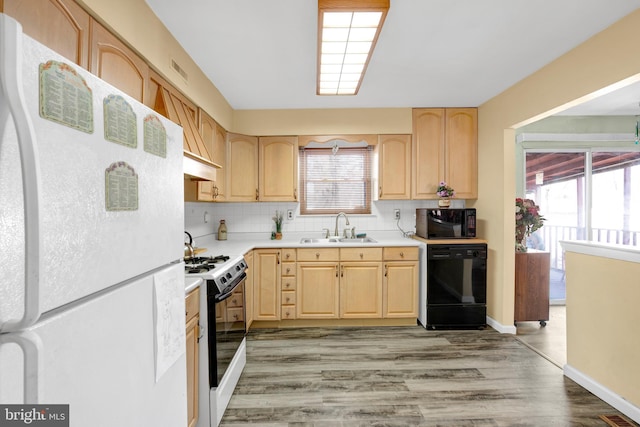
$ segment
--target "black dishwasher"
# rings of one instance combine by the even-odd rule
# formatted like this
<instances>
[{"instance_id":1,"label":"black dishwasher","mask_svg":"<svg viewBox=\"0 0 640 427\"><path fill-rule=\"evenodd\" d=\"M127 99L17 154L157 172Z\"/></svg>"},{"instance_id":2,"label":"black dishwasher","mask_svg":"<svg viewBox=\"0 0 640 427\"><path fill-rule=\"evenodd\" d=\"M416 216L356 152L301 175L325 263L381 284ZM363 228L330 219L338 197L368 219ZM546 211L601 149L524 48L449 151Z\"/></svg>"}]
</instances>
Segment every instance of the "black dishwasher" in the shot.
<instances>
[{"instance_id":1,"label":"black dishwasher","mask_svg":"<svg viewBox=\"0 0 640 427\"><path fill-rule=\"evenodd\" d=\"M427 244L427 329L477 329L486 327L486 286L487 244Z\"/></svg>"}]
</instances>

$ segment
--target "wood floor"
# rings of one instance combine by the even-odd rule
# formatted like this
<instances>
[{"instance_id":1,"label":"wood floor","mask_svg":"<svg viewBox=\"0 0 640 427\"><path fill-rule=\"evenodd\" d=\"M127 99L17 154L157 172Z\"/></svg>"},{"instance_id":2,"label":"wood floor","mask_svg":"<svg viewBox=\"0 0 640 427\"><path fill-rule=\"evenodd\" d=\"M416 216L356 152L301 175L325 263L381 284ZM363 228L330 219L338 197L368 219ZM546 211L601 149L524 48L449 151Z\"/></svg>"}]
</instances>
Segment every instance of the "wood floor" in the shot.
<instances>
[{"instance_id":1,"label":"wood floor","mask_svg":"<svg viewBox=\"0 0 640 427\"><path fill-rule=\"evenodd\" d=\"M566 306L561 306L551 305L549 313L549 319L545 327L541 327L538 322L519 322L517 325L517 331L516 336L528 346L560 367L564 367L567 362L566 343Z\"/></svg>"},{"instance_id":2,"label":"wood floor","mask_svg":"<svg viewBox=\"0 0 640 427\"><path fill-rule=\"evenodd\" d=\"M225 426L257 425L267 427L394 426L607 426L598 415L620 413L564 376L561 369L526 346L512 335L498 333L490 328L483 331L430 331L416 327L253 330L248 335L247 364L221 424Z\"/></svg>"}]
</instances>

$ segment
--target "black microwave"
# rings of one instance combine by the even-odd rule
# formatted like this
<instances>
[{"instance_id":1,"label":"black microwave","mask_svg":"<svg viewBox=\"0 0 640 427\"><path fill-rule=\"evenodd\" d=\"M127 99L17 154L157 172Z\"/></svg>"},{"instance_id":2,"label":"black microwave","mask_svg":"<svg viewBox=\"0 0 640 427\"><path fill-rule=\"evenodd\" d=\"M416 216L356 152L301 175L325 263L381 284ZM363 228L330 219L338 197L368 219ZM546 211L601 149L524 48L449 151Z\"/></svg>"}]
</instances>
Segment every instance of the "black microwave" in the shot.
<instances>
[{"instance_id":1,"label":"black microwave","mask_svg":"<svg viewBox=\"0 0 640 427\"><path fill-rule=\"evenodd\" d=\"M423 238L430 239L472 238L476 238L476 212L475 208L461 209L421 208L416 208L416 235Z\"/></svg>"}]
</instances>

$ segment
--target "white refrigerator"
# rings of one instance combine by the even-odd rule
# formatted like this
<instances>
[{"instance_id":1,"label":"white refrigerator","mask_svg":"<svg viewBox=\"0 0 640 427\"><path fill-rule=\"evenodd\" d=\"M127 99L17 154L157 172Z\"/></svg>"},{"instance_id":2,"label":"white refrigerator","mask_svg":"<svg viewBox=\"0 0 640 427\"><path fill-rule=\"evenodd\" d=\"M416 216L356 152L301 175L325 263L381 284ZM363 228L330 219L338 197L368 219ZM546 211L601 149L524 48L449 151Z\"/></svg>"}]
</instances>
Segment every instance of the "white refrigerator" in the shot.
<instances>
[{"instance_id":1,"label":"white refrigerator","mask_svg":"<svg viewBox=\"0 0 640 427\"><path fill-rule=\"evenodd\" d=\"M31 405L68 405L67 421L72 426L184 426L187 420L183 240L183 129L22 33L21 26L9 16L0 15L0 406L22 405L23 413L0 410L0 426L4 416L25 416Z\"/></svg>"}]
</instances>

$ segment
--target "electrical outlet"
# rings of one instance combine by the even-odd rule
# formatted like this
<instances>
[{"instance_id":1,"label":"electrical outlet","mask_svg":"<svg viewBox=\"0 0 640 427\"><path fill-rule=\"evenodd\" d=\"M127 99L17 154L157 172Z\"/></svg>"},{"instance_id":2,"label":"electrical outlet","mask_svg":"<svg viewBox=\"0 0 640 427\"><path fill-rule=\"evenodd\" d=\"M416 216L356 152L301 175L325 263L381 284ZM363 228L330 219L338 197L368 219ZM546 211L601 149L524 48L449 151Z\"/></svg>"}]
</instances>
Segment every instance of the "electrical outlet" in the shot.
<instances>
[{"instance_id":1,"label":"electrical outlet","mask_svg":"<svg viewBox=\"0 0 640 427\"><path fill-rule=\"evenodd\" d=\"M400 209L394 209L394 219L399 220L401 215L400 214Z\"/></svg>"},{"instance_id":2,"label":"electrical outlet","mask_svg":"<svg viewBox=\"0 0 640 427\"><path fill-rule=\"evenodd\" d=\"M287 209L287 219L289 220L293 220L293 210L289 209L288 211Z\"/></svg>"}]
</instances>

